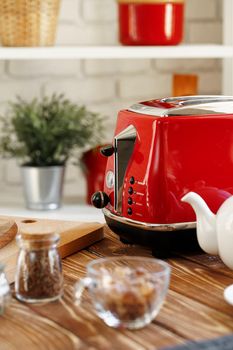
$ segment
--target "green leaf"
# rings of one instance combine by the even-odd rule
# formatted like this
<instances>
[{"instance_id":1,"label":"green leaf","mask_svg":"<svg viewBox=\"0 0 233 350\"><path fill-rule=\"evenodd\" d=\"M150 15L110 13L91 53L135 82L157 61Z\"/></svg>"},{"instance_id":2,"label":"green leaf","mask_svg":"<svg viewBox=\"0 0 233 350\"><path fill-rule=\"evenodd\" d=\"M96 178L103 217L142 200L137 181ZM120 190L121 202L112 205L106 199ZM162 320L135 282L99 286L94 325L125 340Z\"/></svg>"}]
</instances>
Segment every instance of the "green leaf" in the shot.
<instances>
[{"instance_id":1,"label":"green leaf","mask_svg":"<svg viewBox=\"0 0 233 350\"><path fill-rule=\"evenodd\" d=\"M38 166L57 165L64 164L76 151L88 146L93 146L101 142L104 131L104 118L98 114L87 110L85 106L80 106L73 103L61 95L54 94L50 97L45 97L41 100L35 99L28 103L18 96L16 102L9 103L9 109L6 116L0 116L1 133L0 146L0 151L4 157L16 157L21 159L22 163Z\"/></svg>"}]
</instances>

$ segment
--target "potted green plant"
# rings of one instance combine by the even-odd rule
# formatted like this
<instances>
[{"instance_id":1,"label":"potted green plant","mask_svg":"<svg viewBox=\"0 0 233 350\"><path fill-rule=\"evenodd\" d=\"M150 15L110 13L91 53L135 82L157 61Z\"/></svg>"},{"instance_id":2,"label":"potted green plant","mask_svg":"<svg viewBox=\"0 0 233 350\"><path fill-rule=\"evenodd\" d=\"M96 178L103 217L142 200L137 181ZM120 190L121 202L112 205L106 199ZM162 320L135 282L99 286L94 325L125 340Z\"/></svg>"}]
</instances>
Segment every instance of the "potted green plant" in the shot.
<instances>
[{"instance_id":1,"label":"potted green plant","mask_svg":"<svg viewBox=\"0 0 233 350\"><path fill-rule=\"evenodd\" d=\"M85 106L78 106L67 99L62 95L55 94L50 97L46 97L39 100L37 99L27 102L20 98L15 102L9 104L9 109L6 116L1 116L1 130L0 149L4 157L15 157L20 159L22 178L24 187L24 191L27 207L31 209L55 209L60 206L61 200L65 167L68 159L74 155L74 151L83 147L97 144L101 139L103 128L103 118L98 114L87 110Z\"/></svg>"}]
</instances>

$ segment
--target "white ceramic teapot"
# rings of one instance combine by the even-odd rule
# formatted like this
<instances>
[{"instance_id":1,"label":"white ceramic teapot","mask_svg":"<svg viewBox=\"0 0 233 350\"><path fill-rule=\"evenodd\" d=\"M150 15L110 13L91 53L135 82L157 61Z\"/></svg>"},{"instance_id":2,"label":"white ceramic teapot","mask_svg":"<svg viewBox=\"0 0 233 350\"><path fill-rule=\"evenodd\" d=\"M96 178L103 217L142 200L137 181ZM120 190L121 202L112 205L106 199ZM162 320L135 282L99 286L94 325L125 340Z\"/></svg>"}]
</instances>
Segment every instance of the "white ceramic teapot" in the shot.
<instances>
[{"instance_id":1,"label":"white ceramic teapot","mask_svg":"<svg viewBox=\"0 0 233 350\"><path fill-rule=\"evenodd\" d=\"M188 192L181 200L181 201L189 203L195 211L197 219L197 237L200 247L206 252L210 254L219 255L224 263L231 269L233 269L233 196L230 196L222 205L219 209L216 215L210 210L206 203L201 196L193 192Z\"/></svg>"}]
</instances>

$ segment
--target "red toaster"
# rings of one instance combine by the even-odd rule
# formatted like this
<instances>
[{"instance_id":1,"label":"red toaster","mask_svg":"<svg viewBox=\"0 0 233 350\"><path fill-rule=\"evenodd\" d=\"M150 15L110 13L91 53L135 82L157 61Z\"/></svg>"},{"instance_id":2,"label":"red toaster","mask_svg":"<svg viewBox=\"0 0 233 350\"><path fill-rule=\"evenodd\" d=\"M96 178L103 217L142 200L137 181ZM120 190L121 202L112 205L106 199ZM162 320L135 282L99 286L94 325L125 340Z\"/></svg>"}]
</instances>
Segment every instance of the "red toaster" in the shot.
<instances>
[{"instance_id":1,"label":"red toaster","mask_svg":"<svg viewBox=\"0 0 233 350\"><path fill-rule=\"evenodd\" d=\"M184 97L167 98L139 103L119 112L114 136L112 144L102 149L102 154L108 157L105 178L104 192L96 192L92 198L92 203L99 208L103 208L106 221L109 227L120 236L123 241L148 245L152 248L154 255L161 256L168 255L175 249L196 247L195 214L191 207L186 203L181 202L181 198L190 190L199 193L214 213L226 199L233 194L233 97L221 96L191 96Z\"/></svg>"}]
</instances>

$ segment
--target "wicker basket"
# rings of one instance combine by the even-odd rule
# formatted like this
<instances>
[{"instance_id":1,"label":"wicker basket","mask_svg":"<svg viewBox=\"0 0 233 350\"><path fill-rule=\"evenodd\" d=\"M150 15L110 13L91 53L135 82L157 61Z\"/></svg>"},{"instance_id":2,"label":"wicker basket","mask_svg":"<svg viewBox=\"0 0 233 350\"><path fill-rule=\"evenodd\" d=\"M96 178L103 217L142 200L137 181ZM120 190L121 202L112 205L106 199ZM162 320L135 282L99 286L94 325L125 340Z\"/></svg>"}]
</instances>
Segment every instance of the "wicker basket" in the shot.
<instances>
[{"instance_id":1,"label":"wicker basket","mask_svg":"<svg viewBox=\"0 0 233 350\"><path fill-rule=\"evenodd\" d=\"M54 44L56 32L57 22L60 4L60 0L0 0L0 37L3 46L51 46Z\"/></svg>"}]
</instances>

